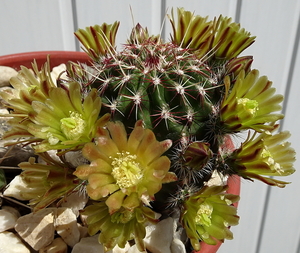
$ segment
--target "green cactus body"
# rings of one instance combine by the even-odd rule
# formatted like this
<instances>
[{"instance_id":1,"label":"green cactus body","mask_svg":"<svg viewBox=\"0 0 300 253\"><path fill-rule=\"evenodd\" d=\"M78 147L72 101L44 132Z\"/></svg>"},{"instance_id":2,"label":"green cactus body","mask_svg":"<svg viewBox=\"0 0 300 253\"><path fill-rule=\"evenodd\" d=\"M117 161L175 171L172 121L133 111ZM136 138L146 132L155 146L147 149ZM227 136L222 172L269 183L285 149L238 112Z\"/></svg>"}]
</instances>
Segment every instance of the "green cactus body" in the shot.
<instances>
[{"instance_id":1,"label":"green cactus body","mask_svg":"<svg viewBox=\"0 0 300 253\"><path fill-rule=\"evenodd\" d=\"M97 79L92 86L99 89L103 104L102 113L108 112L112 114L112 120L126 120L128 129L132 128L138 119L143 119L146 128L152 129L155 133L158 139L162 139L169 138L176 141L185 136L194 136L198 139L204 138L203 133L207 132L205 121L209 121L209 115L213 113L214 107L218 105L220 96L221 89L213 89L219 85L219 77L211 70L210 66L198 59L189 50L180 48L172 43L159 44L149 38L139 45L131 44L125 45L123 50L113 57L107 56L99 63L95 67L99 72Z\"/></svg>"}]
</instances>

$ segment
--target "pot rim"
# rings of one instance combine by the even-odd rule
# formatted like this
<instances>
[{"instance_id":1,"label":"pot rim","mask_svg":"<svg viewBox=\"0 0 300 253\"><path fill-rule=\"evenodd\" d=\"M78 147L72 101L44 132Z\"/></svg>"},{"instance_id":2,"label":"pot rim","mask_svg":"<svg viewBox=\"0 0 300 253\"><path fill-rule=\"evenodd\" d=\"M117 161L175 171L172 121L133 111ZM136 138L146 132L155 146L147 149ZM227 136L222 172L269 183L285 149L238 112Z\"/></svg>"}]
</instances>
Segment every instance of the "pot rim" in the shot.
<instances>
[{"instance_id":1,"label":"pot rim","mask_svg":"<svg viewBox=\"0 0 300 253\"><path fill-rule=\"evenodd\" d=\"M20 66L24 66L31 69L32 63L35 59L39 68L47 61L47 56L50 55L50 69L63 63L67 63L69 61L85 63L89 64L91 60L89 56L85 52L75 51L58 51L55 50L51 51L38 51L26 52L11 54L0 56L0 66L6 66L11 67L18 71L20 70Z\"/></svg>"}]
</instances>

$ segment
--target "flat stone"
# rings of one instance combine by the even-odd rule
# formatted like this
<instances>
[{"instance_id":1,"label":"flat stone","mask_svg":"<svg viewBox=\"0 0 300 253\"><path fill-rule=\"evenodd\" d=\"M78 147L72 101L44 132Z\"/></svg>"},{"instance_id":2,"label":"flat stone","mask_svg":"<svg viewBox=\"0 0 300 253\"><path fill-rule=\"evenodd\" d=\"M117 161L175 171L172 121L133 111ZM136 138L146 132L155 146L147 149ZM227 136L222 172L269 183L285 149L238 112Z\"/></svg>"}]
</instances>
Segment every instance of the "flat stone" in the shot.
<instances>
[{"instance_id":1,"label":"flat stone","mask_svg":"<svg viewBox=\"0 0 300 253\"><path fill-rule=\"evenodd\" d=\"M68 249L68 247L66 243L60 238L55 238L52 243L49 245L39 250L39 253L67 253Z\"/></svg>"},{"instance_id":2,"label":"flat stone","mask_svg":"<svg viewBox=\"0 0 300 253\"><path fill-rule=\"evenodd\" d=\"M72 253L81 253L86 252L91 253L113 253L110 251L106 252L104 251L104 247L98 242L98 234L95 235L90 237L82 238L79 243L76 244L73 248L71 252Z\"/></svg>"},{"instance_id":3,"label":"flat stone","mask_svg":"<svg viewBox=\"0 0 300 253\"><path fill-rule=\"evenodd\" d=\"M151 225L146 227L146 236L144 240L147 249L153 253L172 253L171 250L171 244L173 240L174 228L173 218L168 218L161 221L155 225Z\"/></svg>"},{"instance_id":4,"label":"flat stone","mask_svg":"<svg viewBox=\"0 0 300 253\"><path fill-rule=\"evenodd\" d=\"M0 252L3 253L30 253L30 251L23 243L20 238L13 233L11 232L4 232L0 233Z\"/></svg>"},{"instance_id":5,"label":"flat stone","mask_svg":"<svg viewBox=\"0 0 300 253\"><path fill-rule=\"evenodd\" d=\"M60 236L64 241L67 244L72 247L77 243L79 242L80 238L80 232L77 223L77 218L76 216L70 208L62 207L57 209L57 216L55 220L55 229Z\"/></svg>"},{"instance_id":6,"label":"flat stone","mask_svg":"<svg viewBox=\"0 0 300 253\"><path fill-rule=\"evenodd\" d=\"M14 177L14 178L9 184L8 186L3 193L3 195L9 197L13 197L19 200L28 200L27 196L26 198L26 193L28 189L28 185L23 181L21 176L18 175Z\"/></svg>"},{"instance_id":7,"label":"flat stone","mask_svg":"<svg viewBox=\"0 0 300 253\"><path fill-rule=\"evenodd\" d=\"M10 86L10 81L9 83L10 78L15 76L19 73L16 70L10 67L6 66L0 66L0 87L9 86Z\"/></svg>"},{"instance_id":8,"label":"flat stone","mask_svg":"<svg viewBox=\"0 0 300 253\"><path fill-rule=\"evenodd\" d=\"M0 157L7 157L2 161L1 166L17 167L19 163L28 161L30 157L37 157L33 150L30 146L22 147L20 145L16 145L12 147L11 146L3 148L0 148ZM9 141L4 140L4 142L11 142L11 140ZM2 142L1 140L0 144Z\"/></svg>"},{"instance_id":9,"label":"flat stone","mask_svg":"<svg viewBox=\"0 0 300 253\"><path fill-rule=\"evenodd\" d=\"M56 84L56 80L59 78L66 79L67 77L65 70L66 72L66 65L64 64L60 64L60 65L53 67L53 68L50 74L52 79L55 84Z\"/></svg>"},{"instance_id":10,"label":"flat stone","mask_svg":"<svg viewBox=\"0 0 300 253\"><path fill-rule=\"evenodd\" d=\"M8 206L2 206L2 208L0 211L0 232L1 232L14 228L15 225L17 220L20 216L20 213L15 208Z\"/></svg>"},{"instance_id":11,"label":"flat stone","mask_svg":"<svg viewBox=\"0 0 300 253\"><path fill-rule=\"evenodd\" d=\"M176 238L172 241L171 246L171 252L174 253L186 253L186 251L184 243L180 240Z\"/></svg>"},{"instance_id":12,"label":"flat stone","mask_svg":"<svg viewBox=\"0 0 300 253\"><path fill-rule=\"evenodd\" d=\"M65 198L64 197L64 201L61 204L62 207L67 207L71 209L76 216L77 218L79 215L79 210L81 210L85 207L87 202L88 202L89 198L85 191L77 191L73 193L72 193Z\"/></svg>"},{"instance_id":13,"label":"flat stone","mask_svg":"<svg viewBox=\"0 0 300 253\"><path fill-rule=\"evenodd\" d=\"M54 239L54 218L56 214L56 208L48 208L39 211L35 213L31 213L27 215L22 216L18 219L16 224L15 229L20 236L24 240L35 250L39 250L50 244Z\"/></svg>"},{"instance_id":14,"label":"flat stone","mask_svg":"<svg viewBox=\"0 0 300 253\"><path fill-rule=\"evenodd\" d=\"M131 246L128 250L128 251L125 252L127 253L141 253L141 251L139 251L136 245ZM147 253L147 251L142 252L145 253ZM115 253L114 251L113 253Z\"/></svg>"},{"instance_id":15,"label":"flat stone","mask_svg":"<svg viewBox=\"0 0 300 253\"><path fill-rule=\"evenodd\" d=\"M127 242L124 248L121 248L117 245L113 248L111 252L114 253L128 253L128 251L130 248L130 246L128 242ZM140 251L137 251L137 253L140 253Z\"/></svg>"},{"instance_id":16,"label":"flat stone","mask_svg":"<svg viewBox=\"0 0 300 253\"><path fill-rule=\"evenodd\" d=\"M78 229L80 233L80 239L85 237L89 236L88 233L88 228L85 226L83 226L79 223L77 223Z\"/></svg>"}]
</instances>

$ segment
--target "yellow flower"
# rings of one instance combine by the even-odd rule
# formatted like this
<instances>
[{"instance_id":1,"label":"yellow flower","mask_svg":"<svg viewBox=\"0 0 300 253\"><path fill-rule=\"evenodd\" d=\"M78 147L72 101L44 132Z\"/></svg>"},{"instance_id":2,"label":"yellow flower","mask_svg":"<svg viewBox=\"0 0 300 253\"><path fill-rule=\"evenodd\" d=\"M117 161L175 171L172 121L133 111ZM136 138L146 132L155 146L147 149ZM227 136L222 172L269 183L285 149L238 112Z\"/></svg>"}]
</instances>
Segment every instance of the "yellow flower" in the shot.
<instances>
[{"instance_id":1,"label":"yellow flower","mask_svg":"<svg viewBox=\"0 0 300 253\"><path fill-rule=\"evenodd\" d=\"M96 89L92 89L82 101L81 86L76 82L70 82L68 89L58 87L50 89L49 93L49 97L44 103L36 101L32 102L33 111L29 115L30 123L28 123L28 130L32 135L41 140L41 142L34 146L36 152L43 152L48 150L69 149L77 149L93 139L97 128L101 126L109 119L109 115L105 115L98 120L98 116L101 108L101 99L97 95Z\"/></svg>"},{"instance_id":2,"label":"yellow flower","mask_svg":"<svg viewBox=\"0 0 300 253\"><path fill-rule=\"evenodd\" d=\"M257 179L270 185L281 187L285 187L287 182L277 180L273 178L265 177L268 176L287 176L295 172L293 165L295 158L295 151L290 145L290 143L285 141L291 135L287 130L273 135L269 133L262 133L255 138L255 133L250 139L250 137L242 144L240 148L234 151L228 158L226 162L235 174L247 179Z\"/></svg>"},{"instance_id":3,"label":"yellow flower","mask_svg":"<svg viewBox=\"0 0 300 253\"><path fill-rule=\"evenodd\" d=\"M226 131L238 131L248 129L252 129L261 132L264 130L273 130L273 125L268 123L273 123L283 118L283 115L275 112L281 110L281 103L283 99L283 96L278 94L274 95L275 91L275 87L271 87L272 83L268 80L266 76L259 77L259 73L257 70L253 70L245 76L244 70L240 73L229 94L227 94L220 107L220 117ZM231 84L229 78L225 78L225 85L228 90Z\"/></svg>"},{"instance_id":4,"label":"yellow flower","mask_svg":"<svg viewBox=\"0 0 300 253\"><path fill-rule=\"evenodd\" d=\"M84 29L80 29L75 32L75 35L79 41L83 44L85 52L95 61L98 61L100 57L108 53L114 53L115 48L115 39L119 25L120 23L116 21L112 24L108 24L104 23L100 26L98 25L87 27Z\"/></svg>"},{"instance_id":5,"label":"yellow flower","mask_svg":"<svg viewBox=\"0 0 300 253\"><path fill-rule=\"evenodd\" d=\"M173 8L172 10L172 14L169 18L172 26L173 31L172 42L182 48L187 48L195 51L199 58L206 55L210 49L210 45L213 38L212 29L213 31L213 22L207 21L208 17L203 17L196 15L189 11L186 11L182 8L178 8L177 11L177 20L178 18L177 25L174 17Z\"/></svg>"},{"instance_id":6,"label":"yellow flower","mask_svg":"<svg viewBox=\"0 0 300 253\"><path fill-rule=\"evenodd\" d=\"M107 197L106 203L111 214L117 211L122 207L131 210L140 205L141 199L145 204L154 199L154 194L158 192L162 187L162 183L176 180L175 174L168 172L170 165L170 161L167 156L160 156L170 148L172 144L171 140L166 140L158 143L154 134L151 130L142 128L142 121L138 121L128 138L124 125L120 122L108 122L106 129L99 129L95 140L96 144L92 143L86 144L82 151L84 156L91 162L90 165L82 165L77 168L74 174L82 180L88 180L87 191L90 197L95 200Z\"/></svg>"},{"instance_id":7,"label":"yellow flower","mask_svg":"<svg viewBox=\"0 0 300 253\"><path fill-rule=\"evenodd\" d=\"M212 187L204 186L201 190L190 197L184 202L184 209L181 218L181 222L194 249L198 251L200 248L200 241L203 241L208 244L214 245L217 243L216 239L221 240L233 238L232 232L227 227L238 224L239 218L236 214L237 210L232 204L239 200L239 196L226 193L227 186L210 186Z\"/></svg>"},{"instance_id":8,"label":"yellow flower","mask_svg":"<svg viewBox=\"0 0 300 253\"><path fill-rule=\"evenodd\" d=\"M12 110L9 116L13 118L9 122L11 126L11 130L5 133L3 137L5 139L23 138L28 137L33 137L28 131L28 123L30 122L28 119L28 115L33 112L32 103L34 101L36 101L44 103L49 96L49 92L52 88L56 87L56 85L51 78L50 69L49 57L47 61L39 72L36 62L32 63L32 70L22 66L17 76L10 79L10 82L14 89L9 88L3 89L0 93L1 98L3 99L6 106Z\"/></svg>"},{"instance_id":9,"label":"yellow flower","mask_svg":"<svg viewBox=\"0 0 300 253\"><path fill-rule=\"evenodd\" d=\"M255 36L253 36L243 28L240 27L240 24L232 22L232 18L224 17L221 14L218 19L214 21L214 32L215 32L213 41L212 45L212 49L214 52L215 58L220 59L224 59L228 60L236 57L244 50L248 47L254 42Z\"/></svg>"}]
</instances>

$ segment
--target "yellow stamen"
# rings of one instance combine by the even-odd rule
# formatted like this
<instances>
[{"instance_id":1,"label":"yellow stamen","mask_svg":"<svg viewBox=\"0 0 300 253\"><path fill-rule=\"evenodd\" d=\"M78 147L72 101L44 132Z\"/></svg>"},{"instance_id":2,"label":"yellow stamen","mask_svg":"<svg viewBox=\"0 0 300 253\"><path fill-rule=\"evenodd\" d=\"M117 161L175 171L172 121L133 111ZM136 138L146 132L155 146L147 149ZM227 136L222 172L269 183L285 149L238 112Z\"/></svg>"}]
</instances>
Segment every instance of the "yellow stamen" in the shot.
<instances>
[{"instance_id":1,"label":"yellow stamen","mask_svg":"<svg viewBox=\"0 0 300 253\"><path fill-rule=\"evenodd\" d=\"M136 160L136 155L132 155L128 152L120 152L122 153L117 153L117 157L113 158L113 161L111 165L113 166L112 173L113 177L116 179L116 183L118 184L121 189L124 189L137 185L140 180L142 177L141 169L140 165Z\"/></svg>"},{"instance_id":2,"label":"yellow stamen","mask_svg":"<svg viewBox=\"0 0 300 253\"><path fill-rule=\"evenodd\" d=\"M258 107L258 102L255 100L251 100L247 98L237 98L238 105L241 105L243 108L245 110L251 114L251 115L255 115L259 108Z\"/></svg>"},{"instance_id":3,"label":"yellow stamen","mask_svg":"<svg viewBox=\"0 0 300 253\"><path fill-rule=\"evenodd\" d=\"M76 140L80 138L84 132L86 125L86 123L82 117L82 116L80 113L76 112L70 112L70 117L66 118L62 118L60 121L61 123L61 127L62 131L69 140Z\"/></svg>"},{"instance_id":4,"label":"yellow stamen","mask_svg":"<svg viewBox=\"0 0 300 253\"><path fill-rule=\"evenodd\" d=\"M202 203L199 208L197 212L197 214L195 218L195 223L198 224L208 226L212 225L211 224L211 215L213 211L213 207L207 203Z\"/></svg>"}]
</instances>

